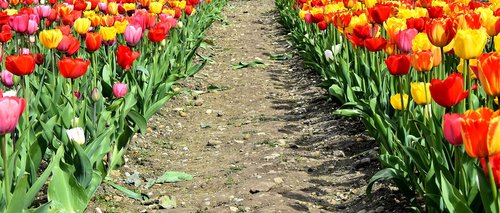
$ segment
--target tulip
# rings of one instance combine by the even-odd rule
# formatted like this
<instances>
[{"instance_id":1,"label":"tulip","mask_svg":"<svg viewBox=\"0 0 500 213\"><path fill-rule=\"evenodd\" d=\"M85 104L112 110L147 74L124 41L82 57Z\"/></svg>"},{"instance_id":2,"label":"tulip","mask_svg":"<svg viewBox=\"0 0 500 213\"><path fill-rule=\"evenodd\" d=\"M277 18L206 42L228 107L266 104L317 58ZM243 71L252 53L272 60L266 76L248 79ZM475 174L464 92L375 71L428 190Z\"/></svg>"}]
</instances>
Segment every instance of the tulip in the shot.
<instances>
[{"instance_id":1,"label":"tulip","mask_svg":"<svg viewBox=\"0 0 500 213\"><path fill-rule=\"evenodd\" d=\"M66 130L67 135L70 141L73 142L78 143L76 144L83 145L85 142L85 137L83 128L79 127L75 128Z\"/></svg>"},{"instance_id":2,"label":"tulip","mask_svg":"<svg viewBox=\"0 0 500 213\"><path fill-rule=\"evenodd\" d=\"M2 31L0 33L0 42L5 43L11 39L12 37L13 36L11 30L10 32L10 27L7 25L3 25L2 27Z\"/></svg>"},{"instance_id":3,"label":"tulip","mask_svg":"<svg viewBox=\"0 0 500 213\"><path fill-rule=\"evenodd\" d=\"M74 58L76 59L70 58L64 58L60 60L59 59L58 64L59 70L62 76L66 78L76 79L84 75L86 72L90 63L90 61L84 61L83 59L79 58Z\"/></svg>"},{"instance_id":4,"label":"tulip","mask_svg":"<svg viewBox=\"0 0 500 213\"><path fill-rule=\"evenodd\" d=\"M35 55L35 62L38 66L39 65L43 64L44 60L44 56L42 54L38 53L36 54Z\"/></svg>"},{"instance_id":5,"label":"tulip","mask_svg":"<svg viewBox=\"0 0 500 213\"><path fill-rule=\"evenodd\" d=\"M377 4L372 8L368 8L368 11L371 18L374 22L381 25L382 24L388 19L391 14L392 10L392 9L391 5L387 4Z\"/></svg>"},{"instance_id":6,"label":"tulip","mask_svg":"<svg viewBox=\"0 0 500 213\"><path fill-rule=\"evenodd\" d=\"M474 158L479 158L491 156L500 153L500 131L499 127L500 121L499 112L495 112L488 108L483 107L476 110L467 110L461 119L460 118L461 129L464 147L468 155Z\"/></svg>"},{"instance_id":7,"label":"tulip","mask_svg":"<svg viewBox=\"0 0 500 213\"><path fill-rule=\"evenodd\" d=\"M20 116L21 116L26 106L26 102L23 98L11 97L6 97L2 95L0 98L0 135L4 135L8 133L14 132Z\"/></svg>"},{"instance_id":8,"label":"tulip","mask_svg":"<svg viewBox=\"0 0 500 213\"><path fill-rule=\"evenodd\" d=\"M432 6L427 8L429 14L429 18L433 19L437 19L442 17L444 16L444 12L443 7L439 6Z\"/></svg>"},{"instance_id":9,"label":"tulip","mask_svg":"<svg viewBox=\"0 0 500 213\"><path fill-rule=\"evenodd\" d=\"M456 113L450 114L449 115L448 113L444 115L443 120L443 133L445 138L447 142L453 145L460 145L464 142L463 141L461 133L461 120L462 116L461 115Z\"/></svg>"},{"instance_id":10,"label":"tulip","mask_svg":"<svg viewBox=\"0 0 500 213\"><path fill-rule=\"evenodd\" d=\"M412 55L411 53L411 63L415 70L420 71L418 72L429 71L433 68L434 64L433 54L431 51L427 50L423 51L414 52Z\"/></svg>"},{"instance_id":11,"label":"tulip","mask_svg":"<svg viewBox=\"0 0 500 213\"><path fill-rule=\"evenodd\" d=\"M469 91L464 91L463 80L463 76L459 73L455 73L450 75L444 80L433 79L431 80L430 91L432 97L435 102L444 107L449 107L453 106L457 104L467 97Z\"/></svg>"},{"instance_id":12,"label":"tulip","mask_svg":"<svg viewBox=\"0 0 500 213\"><path fill-rule=\"evenodd\" d=\"M471 79L477 79L477 74L476 76L477 68L477 59L470 59L468 65L469 65L468 69ZM464 72L464 59L460 59L460 61L458 65L457 66L457 70L458 72L463 74Z\"/></svg>"},{"instance_id":13,"label":"tulip","mask_svg":"<svg viewBox=\"0 0 500 213\"><path fill-rule=\"evenodd\" d=\"M68 56L69 55L72 55L76 53L79 49L80 47L80 41L72 36L63 36L63 38L57 47L57 50L62 52L66 52Z\"/></svg>"},{"instance_id":14,"label":"tulip","mask_svg":"<svg viewBox=\"0 0 500 213\"><path fill-rule=\"evenodd\" d=\"M408 108L407 107L408 100L408 96L407 94L403 94L403 102L401 99L401 94L399 93L396 94L391 96L390 98L390 102L392 107L397 110L403 110L402 103L402 101L404 105L404 109Z\"/></svg>"},{"instance_id":15,"label":"tulip","mask_svg":"<svg viewBox=\"0 0 500 213\"><path fill-rule=\"evenodd\" d=\"M159 14L161 12L162 6L163 6L161 2L151 2L149 7L150 11L151 12L157 14Z\"/></svg>"},{"instance_id":16,"label":"tulip","mask_svg":"<svg viewBox=\"0 0 500 213\"><path fill-rule=\"evenodd\" d=\"M5 60L5 65L6 69L15 75L20 76L22 76L30 74L34 71L35 65L35 59L33 55L26 54L24 55L15 55L7 56Z\"/></svg>"},{"instance_id":17,"label":"tulip","mask_svg":"<svg viewBox=\"0 0 500 213\"><path fill-rule=\"evenodd\" d=\"M86 46L86 50L91 53L97 50L101 47L102 42L101 35L98 33L87 33L86 36L85 42Z\"/></svg>"},{"instance_id":18,"label":"tulip","mask_svg":"<svg viewBox=\"0 0 500 213\"><path fill-rule=\"evenodd\" d=\"M412 42L412 51L415 52L427 50L432 50L433 46L434 47L430 41L425 33L418 33L415 37Z\"/></svg>"},{"instance_id":19,"label":"tulip","mask_svg":"<svg viewBox=\"0 0 500 213\"><path fill-rule=\"evenodd\" d=\"M498 52L489 53L483 54L478 57L478 74L479 80L484 90L488 95L496 97L500 95L500 53Z\"/></svg>"},{"instance_id":20,"label":"tulip","mask_svg":"<svg viewBox=\"0 0 500 213\"><path fill-rule=\"evenodd\" d=\"M40 41L46 48L51 49L57 48L63 37L63 36L62 32L58 29L54 29L52 30L44 30L40 33L39 38L40 36Z\"/></svg>"},{"instance_id":21,"label":"tulip","mask_svg":"<svg viewBox=\"0 0 500 213\"><path fill-rule=\"evenodd\" d=\"M3 70L1 73L1 81L3 85L9 88L13 86L14 84L13 78L13 74L7 70Z\"/></svg>"},{"instance_id":22,"label":"tulip","mask_svg":"<svg viewBox=\"0 0 500 213\"><path fill-rule=\"evenodd\" d=\"M425 18L421 17L419 18L410 18L406 20L407 28L410 29L414 28L415 29L419 32L425 32L426 22Z\"/></svg>"},{"instance_id":23,"label":"tulip","mask_svg":"<svg viewBox=\"0 0 500 213\"><path fill-rule=\"evenodd\" d=\"M134 46L138 44L142 37L143 33L142 28L138 26L128 25L125 30L124 35L126 41L129 46Z\"/></svg>"},{"instance_id":24,"label":"tulip","mask_svg":"<svg viewBox=\"0 0 500 213\"><path fill-rule=\"evenodd\" d=\"M148 39L153 42L160 42L164 40L167 36L167 33L164 28L158 26L154 26L156 27L151 28L148 33Z\"/></svg>"},{"instance_id":25,"label":"tulip","mask_svg":"<svg viewBox=\"0 0 500 213\"><path fill-rule=\"evenodd\" d=\"M405 53L409 53L412 49L412 42L415 37L418 33L418 31L417 30L412 28L413 29L408 29L400 31L400 32L395 35L395 41L398 48L400 50Z\"/></svg>"},{"instance_id":26,"label":"tulip","mask_svg":"<svg viewBox=\"0 0 500 213\"><path fill-rule=\"evenodd\" d=\"M129 47L120 45L118 48L116 55L117 57L117 62L122 68L126 70L130 69L131 65L135 59L139 57L141 53L137 52L132 52L130 48Z\"/></svg>"},{"instance_id":27,"label":"tulip","mask_svg":"<svg viewBox=\"0 0 500 213\"><path fill-rule=\"evenodd\" d=\"M112 27L101 27L99 31L99 33L104 41L111 41L115 39L117 32L116 28Z\"/></svg>"},{"instance_id":28,"label":"tulip","mask_svg":"<svg viewBox=\"0 0 500 213\"><path fill-rule=\"evenodd\" d=\"M126 20L122 20L124 21L115 21L114 26L114 28L117 30L117 34L122 34L124 33L126 28L128 24L128 21Z\"/></svg>"},{"instance_id":29,"label":"tulip","mask_svg":"<svg viewBox=\"0 0 500 213\"><path fill-rule=\"evenodd\" d=\"M408 74L411 65L410 60L410 56L406 54L399 54L395 55L392 55L388 57L388 58L384 60L387 66L388 70L391 75L399 76Z\"/></svg>"},{"instance_id":30,"label":"tulip","mask_svg":"<svg viewBox=\"0 0 500 213\"><path fill-rule=\"evenodd\" d=\"M36 21L33 20L29 20L28 23L28 27L26 33L30 35L32 35L36 33L38 29L38 25Z\"/></svg>"},{"instance_id":31,"label":"tulip","mask_svg":"<svg viewBox=\"0 0 500 213\"><path fill-rule=\"evenodd\" d=\"M113 95L117 98L121 98L125 96L128 90L128 85L120 82L113 84Z\"/></svg>"},{"instance_id":32,"label":"tulip","mask_svg":"<svg viewBox=\"0 0 500 213\"><path fill-rule=\"evenodd\" d=\"M51 7L48 5L39 5L35 7L34 8L34 12L39 16L43 18L48 18L50 15L51 11Z\"/></svg>"},{"instance_id":33,"label":"tulip","mask_svg":"<svg viewBox=\"0 0 500 213\"><path fill-rule=\"evenodd\" d=\"M386 29L388 35L391 40L395 40L395 35L402 30L406 29L406 21L402 19L394 17L389 17L384 24L384 28Z\"/></svg>"},{"instance_id":34,"label":"tulip","mask_svg":"<svg viewBox=\"0 0 500 213\"><path fill-rule=\"evenodd\" d=\"M370 51L374 52L382 50L384 50L387 44L387 40L383 38L378 37L376 38L369 38L364 40L363 45Z\"/></svg>"},{"instance_id":35,"label":"tulip","mask_svg":"<svg viewBox=\"0 0 500 213\"><path fill-rule=\"evenodd\" d=\"M482 53L487 41L488 36L484 28L477 30L468 29L466 30L458 30L454 43L454 47L453 48L456 55L463 59L472 59L478 57Z\"/></svg>"},{"instance_id":36,"label":"tulip","mask_svg":"<svg viewBox=\"0 0 500 213\"><path fill-rule=\"evenodd\" d=\"M426 105L431 103L431 96L429 88L430 87L430 83L416 82L412 82L411 85L411 94L413 99L416 104L421 105Z\"/></svg>"},{"instance_id":37,"label":"tulip","mask_svg":"<svg viewBox=\"0 0 500 213\"><path fill-rule=\"evenodd\" d=\"M449 18L444 18L446 19L439 19L431 20L426 26L426 31L425 29L426 35L427 35L429 40L434 46L441 47L448 45L455 36L457 31L457 23L453 21L453 20Z\"/></svg>"},{"instance_id":38,"label":"tulip","mask_svg":"<svg viewBox=\"0 0 500 213\"><path fill-rule=\"evenodd\" d=\"M96 102L101 98L101 94L98 88L96 87L94 87L91 94L91 97L94 102Z\"/></svg>"},{"instance_id":39,"label":"tulip","mask_svg":"<svg viewBox=\"0 0 500 213\"><path fill-rule=\"evenodd\" d=\"M26 14L15 14L17 15L10 16L8 22L8 23L12 30L13 30L19 33L24 33L27 31L29 22L29 16Z\"/></svg>"},{"instance_id":40,"label":"tulip","mask_svg":"<svg viewBox=\"0 0 500 213\"><path fill-rule=\"evenodd\" d=\"M74 28L77 33L82 34L86 34L88 31L91 25L91 21L87 18L79 18L77 19L76 19L73 25Z\"/></svg>"}]
</instances>

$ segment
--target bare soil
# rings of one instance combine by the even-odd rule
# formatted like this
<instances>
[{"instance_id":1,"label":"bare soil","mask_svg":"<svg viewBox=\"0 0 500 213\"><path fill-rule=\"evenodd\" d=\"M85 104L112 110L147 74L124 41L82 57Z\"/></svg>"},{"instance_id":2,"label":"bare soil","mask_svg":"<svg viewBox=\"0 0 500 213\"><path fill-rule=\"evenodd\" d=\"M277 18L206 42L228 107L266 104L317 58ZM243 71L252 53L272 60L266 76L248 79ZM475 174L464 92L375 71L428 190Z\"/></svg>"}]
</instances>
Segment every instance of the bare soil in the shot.
<instances>
[{"instance_id":1,"label":"bare soil","mask_svg":"<svg viewBox=\"0 0 500 213\"><path fill-rule=\"evenodd\" d=\"M176 87L184 93L172 99L149 123L150 128L147 134L135 136L128 153L126 166L112 175L115 183L148 195L152 199L146 202L131 199L108 185L103 184L86 212L409 212L405 199L388 183L376 184L372 199L367 198L365 191L368 180L380 168L377 158L378 150L376 141L366 135L362 123L356 120L332 116L332 112L340 106L335 100L331 100L326 90L318 87L321 81L316 73L303 68L302 62L296 57L284 60L271 60L270 55L294 55L294 50L287 41L285 30L280 27L273 0L250 1L246 0L235 0L229 2L223 14L226 19L213 25L207 34L205 49L200 50L200 54L211 58L211 63L194 77L183 81ZM192 181L158 184L146 189L147 181L162 175L166 171L184 172L194 176ZM175 209L162 209L157 200L164 196L174 197L177 205ZM260 60L264 65L233 70L232 64Z\"/></svg>"}]
</instances>

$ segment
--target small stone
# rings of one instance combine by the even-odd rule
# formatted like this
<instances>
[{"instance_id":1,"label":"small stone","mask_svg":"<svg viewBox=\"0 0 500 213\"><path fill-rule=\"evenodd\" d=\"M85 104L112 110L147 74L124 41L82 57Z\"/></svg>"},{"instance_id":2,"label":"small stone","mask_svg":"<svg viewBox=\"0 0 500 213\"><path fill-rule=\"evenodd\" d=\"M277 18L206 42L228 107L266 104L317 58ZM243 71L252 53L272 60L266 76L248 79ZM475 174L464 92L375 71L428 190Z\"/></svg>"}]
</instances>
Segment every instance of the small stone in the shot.
<instances>
[{"instance_id":1,"label":"small stone","mask_svg":"<svg viewBox=\"0 0 500 213\"><path fill-rule=\"evenodd\" d=\"M284 182L282 178L281 177L277 177L273 179L276 184L280 184Z\"/></svg>"},{"instance_id":2,"label":"small stone","mask_svg":"<svg viewBox=\"0 0 500 213\"><path fill-rule=\"evenodd\" d=\"M182 111L180 111L179 114L181 117L187 117L188 115L186 112Z\"/></svg>"},{"instance_id":3,"label":"small stone","mask_svg":"<svg viewBox=\"0 0 500 213\"><path fill-rule=\"evenodd\" d=\"M275 185L275 183L271 182L260 182L256 184L255 184L250 188L250 192L251 194L255 194L261 192L266 192L271 190Z\"/></svg>"},{"instance_id":4,"label":"small stone","mask_svg":"<svg viewBox=\"0 0 500 213\"><path fill-rule=\"evenodd\" d=\"M244 140L246 140L250 139L251 135L249 134L244 134L243 137Z\"/></svg>"},{"instance_id":5,"label":"small stone","mask_svg":"<svg viewBox=\"0 0 500 213\"><path fill-rule=\"evenodd\" d=\"M280 155L279 153L274 153L269 156L264 157L264 160L268 161L271 160L275 159L281 156Z\"/></svg>"},{"instance_id":6,"label":"small stone","mask_svg":"<svg viewBox=\"0 0 500 213\"><path fill-rule=\"evenodd\" d=\"M234 142L239 144L243 144L245 142L242 140L234 140Z\"/></svg>"},{"instance_id":7,"label":"small stone","mask_svg":"<svg viewBox=\"0 0 500 213\"><path fill-rule=\"evenodd\" d=\"M206 114L211 114L213 111L211 109L207 109L209 110L206 110Z\"/></svg>"},{"instance_id":8,"label":"small stone","mask_svg":"<svg viewBox=\"0 0 500 213\"><path fill-rule=\"evenodd\" d=\"M280 139L277 141L277 145L281 147L285 147L286 145L286 140L284 139Z\"/></svg>"},{"instance_id":9,"label":"small stone","mask_svg":"<svg viewBox=\"0 0 500 213\"><path fill-rule=\"evenodd\" d=\"M231 212L238 212L239 209L237 207L231 206L229 208Z\"/></svg>"},{"instance_id":10,"label":"small stone","mask_svg":"<svg viewBox=\"0 0 500 213\"><path fill-rule=\"evenodd\" d=\"M216 146L222 144L222 141L218 140L209 140L209 143L208 141L207 146Z\"/></svg>"},{"instance_id":11,"label":"small stone","mask_svg":"<svg viewBox=\"0 0 500 213\"><path fill-rule=\"evenodd\" d=\"M202 106L204 102L202 99L197 99L194 103L195 106Z\"/></svg>"},{"instance_id":12,"label":"small stone","mask_svg":"<svg viewBox=\"0 0 500 213\"><path fill-rule=\"evenodd\" d=\"M358 213L366 213L366 211L367 210L363 209L357 212Z\"/></svg>"},{"instance_id":13,"label":"small stone","mask_svg":"<svg viewBox=\"0 0 500 213\"><path fill-rule=\"evenodd\" d=\"M336 157L340 157L345 158L346 157L345 153L341 150L335 150L333 153L334 156Z\"/></svg>"},{"instance_id":14,"label":"small stone","mask_svg":"<svg viewBox=\"0 0 500 213\"><path fill-rule=\"evenodd\" d=\"M185 151L189 151L188 147L183 147L182 150Z\"/></svg>"},{"instance_id":15,"label":"small stone","mask_svg":"<svg viewBox=\"0 0 500 213\"><path fill-rule=\"evenodd\" d=\"M210 201L207 201L203 203L205 204L203 205L210 206L211 202L210 204Z\"/></svg>"},{"instance_id":16,"label":"small stone","mask_svg":"<svg viewBox=\"0 0 500 213\"><path fill-rule=\"evenodd\" d=\"M96 209L95 207L95 212L98 213L102 213L102 211L98 206Z\"/></svg>"},{"instance_id":17,"label":"small stone","mask_svg":"<svg viewBox=\"0 0 500 213\"><path fill-rule=\"evenodd\" d=\"M217 117L221 117L225 114L221 111L218 111L217 113Z\"/></svg>"},{"instance_id":18,"label":"small stone","mask_svg":"<svg viewBox=\"0 0 500 213\"><path fill-rule=\"evenodd\" d=\"M382 206L380 206L376 208L375 211L375 212L379 213L384 211L384 207Z\"/></svg>"}]
</instances>

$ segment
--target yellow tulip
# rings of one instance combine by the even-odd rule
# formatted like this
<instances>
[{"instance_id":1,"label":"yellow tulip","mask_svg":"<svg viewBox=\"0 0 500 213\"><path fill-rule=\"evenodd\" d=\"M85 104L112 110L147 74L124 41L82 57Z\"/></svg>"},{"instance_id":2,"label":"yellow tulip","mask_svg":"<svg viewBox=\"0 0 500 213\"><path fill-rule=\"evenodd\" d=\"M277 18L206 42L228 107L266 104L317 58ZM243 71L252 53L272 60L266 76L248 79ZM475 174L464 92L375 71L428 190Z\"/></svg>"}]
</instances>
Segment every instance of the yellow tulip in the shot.
<instances>
[{"instance_id":1,"label":"yellow tulip","mask_svg":"<svg viewBox=\"0 0 500 213\"><path fill-rule=\"evenodd\" d=\"M162 10L163 4L159 2L151 2L149 8L152 13L159 14Z\"/></svg>"},{"instance_id":2,"label":"yellow tulip","mask_svg":"<svg viewBox=\"0 0 500 213\"><path fill-rule=\"evenodd\" d=\"M414 38L412 42L412 48L413 52L423 51L424 50L432 50L433 46L428 37L426 33L418 33Z\"/></svg>"},{"instance_id":3,"label":"yellow tulip","mask_svg":"<svg viewBox=\"0 0 500 213\"><path fill-rule=\"evenodd\" d=\"M107 8L107 13L111 15L117 15L118 13L118 4L115 2L109 2Z\"/></svg>"},{"instance_id":4,"label":"yellow tulip","mask_svg":"<svg viewBox=\"0 0 500 213\"><path fill-rule=\"evenodd\" d=\"M375 6L375 5L377 2L377 0L365 0L364 3L365 4L367 8L371 8L371 7Z\"/></svg>"},{"instance_id":5,"label":"yellow tulip","mask_svg":"<svg viewBox=\"0 0 500 213\"><path fill-rule=\"evenodd\" d=\"M162 11L163 14L172 15L170 16L175 16L175 10L164 8Z\"/></svg>"},{"instance_id":6,"label":"yellow tulip","mask_svg":"<svg viewBox=\"0 0 500 213\"><path fill-rule=\"evenodd\" d=\"M431 83L417 82L412 82L411 85L411 94L413 99L416 104L421 105L426 105L431 103L430 84Z\"/></svg>"},{"instance_id":7,"label":"yellow tulip","mask_svg":"<svg viewBox=\"0 0 500 213\"><path fill-rule=\"evenodd\" d=\"M6 11L8 16L11 16L16 14L19 12L15 9L7 9L4 11Z\"/></svg>"},{"instance_id":8,"label":"yellow tulip","mask_svg":"<svg viewBox=\"0 0 500 213\"><path fill-rule=\"evenodd\" d=\"M136 8L136 4L134 3L126 3L122 5L124 6L122 7L126 10L125 11L135 10Z\"/></svg>"},{"instance_id":9,"label":"yellow tulip","mask_svg":"<svg viewBox=\"0 0 500 213\"><path fill-rule=\"evenodd\" d=\"M454 40L454 51L456 55L463 59L470 59L475 58L482 53L487 41L488 37L485 28L481 28L477 30L468 29L462 30L460 29L458 30Z\"/></svg>"},{"instance_id":10,"label":"yellow tulip","mask_svg":"<svg viewBox=\"0 0 500 213\"><path fill-rule=\"evenodd\" d=\"M389 38L394 38L394 37L398 32L406 29L407 28L406 24L406 20L398 18L393 17L389 17L384 24L384 28L385 28L388 34Z\"/></svg>"},{"instance_id":11,"label":"yellow tulip","mask_svg":"<svg viewBox=\"0 0 500 213\"><path fill-rule=\"evenodd\" d=\"M495 35L494 40L495 50L498 52L500 52L500 34L496 36Z\"/></svg>"},{"instance_id":12,"label":"yellow tulip","mask_svg":"<svg viewBox=\"0 0 500 213\"><path fill-rule=\"evenodd\" d=\"M346 32L351 33L353 33L353 30L355 26L360 25L364 25L368 23L368 19L367 17L364 13L358 16L353 16L351 19L351 21L346 29Z\"/></svg>"},{"instance_id":13,"label":"yellow tulip","mask_svg":"<svg viewBox=\"0 0 500 213\"><path fill-rule=\"evenodd\" d=\"M91 25L91 21L87 18L79 18L75 20L74 25L73 25L76 32L80 34L86 34Z\"/></svg>"},{"instance_id":14,"label":"yellow tulip","mask_svg":"<svg viewBox=\"0 0 500 213\"><path fill-rule=\"evenodd\" d=\"M106 41L110 41L115 39L117 33L117 29L114 27L101 27L99 31L100 36L101 34L102 39Z\"/></svg>"},{"instance_id":15,"label":"yellow tulip","mask_svg":"<svg viewBox=\"0 0 500 213\"><path fill-rule=\"evenodd\" d=\"M491 37L493 37L497 35L496 28L496 22L498 21L499 17L495 16L491 16L488 20L488 21L485 22L486 26L483 26L486 28L487 34Z\"/></svg>"},{"instance_id":16,"label":"yellow tulip","mask_svg":"<svg viewBox=\"0 0 500 213\"><path fill-rule=\"evenodd\" d=\"M119 22L121 21L115 21L114 26L114 28L116 28L118 34L122 34L124 33L126 28L128 24L128 21L126 20L122 20L124 21Z\"/></svg>"},{"instance_id":17,"label":"yellow tulip","mask_svg":"<svg viewBox=\"0 0 500 213\"><path fill-rule=\"evenodd\" d=\"M54 29L52 30L43 30L39 35L40 41L46 48L50 49L57 48L63 37L63 36L62 32L58 29Z\"/></svg>"},{"instance_id":18,"label":"yellow tulip","mask_svg":"<svg viewBox=\"0 0 500 213\"><path fill-rule=\"evenodd\" d=\"M397 110L401 110L404 108L402 107L401 94L399 93L396 94L390 97L390 102L393 108ZM408 100L408 96L407 94L403 94L403 101L405 110L407 108Z\"/></svg>"},{"instance_id":19,"label":"yellow tulip","mask_svg":"<svg viewBox=\"0 0 500 213\"><path fill-rule=\"evenodd\" d=\"M88 18L96 15L95 11L84 11L83 13L83 17Z\"/></svg>"}]
</instances>

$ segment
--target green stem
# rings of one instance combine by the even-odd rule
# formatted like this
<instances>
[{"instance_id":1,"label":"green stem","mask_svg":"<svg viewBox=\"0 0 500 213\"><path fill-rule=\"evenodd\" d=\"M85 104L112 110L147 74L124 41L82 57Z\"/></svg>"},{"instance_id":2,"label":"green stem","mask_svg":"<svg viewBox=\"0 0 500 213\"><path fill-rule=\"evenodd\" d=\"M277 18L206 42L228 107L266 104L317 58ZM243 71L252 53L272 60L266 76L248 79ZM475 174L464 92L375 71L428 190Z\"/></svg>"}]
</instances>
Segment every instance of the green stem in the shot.
<instances>
[{"instance_id":1,"label":"green stem","mask_svg":"<svg viewBox=\"0 0 500 213\"><path fill-rule=\"evenodd\" d=\"M403 87L402 76L400 76L398 77L399 83L400 97L401 101L400 99L402 105L400 106L402 107L401 111L405 111L406 109L406 108L404 104Z\"/></svg>"},{"instance_id":2,"label":"green stem","mask_svg":"<svg viewBox=\"0 0 500 213\"><path fill-rule=\"evenodd\" d=\"M486 158L487 162L488 172L489 179L490 181L490 185L492 192L493 196L493 200L495 204L495 212L498 208L497 195L497 187L495 181L494 176L491 165L490 160L489 158Z\"/></svg>"},{"instance_id":3,"label":"green stem","mask_svg":"<svg viewBox=\"0 0 500 213\"><path fill-rule=\"evenodd\" d=\"M10 193L11 181L8 165L7 146L6 138L4 134L0 137L2 138L1 153L3 161L4 181L3 179L4 185L4 190L6 203L9 203L10 199Z\"/></svg>"},{"instance_id":4,"label":"green stem","mask_svg":"<svg viewBox=\"0 0 500 213\"><path fill-rule=\"evenodd\" d=\"M73 113L73 119L76 119L76 109L77 111L76 100L77 98L75 94L74 93L74 87L73 89L74 84L73 79L69 79L70 83L70 98L72 103ZM72 121L72 127L75 128L77 127Z\"/></svg>"}]
</instances>

